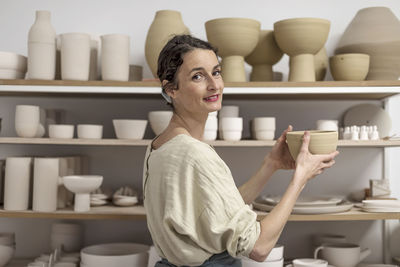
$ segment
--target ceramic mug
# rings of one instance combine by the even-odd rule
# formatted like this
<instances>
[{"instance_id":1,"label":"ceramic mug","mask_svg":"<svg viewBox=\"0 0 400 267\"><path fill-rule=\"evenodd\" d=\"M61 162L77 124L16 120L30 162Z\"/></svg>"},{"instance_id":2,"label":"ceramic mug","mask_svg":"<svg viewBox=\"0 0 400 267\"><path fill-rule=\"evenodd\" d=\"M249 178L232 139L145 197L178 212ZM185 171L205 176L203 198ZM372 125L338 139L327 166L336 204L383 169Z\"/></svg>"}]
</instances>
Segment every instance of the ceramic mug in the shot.
<instances>
[{"instance_id":1,"label":"ceramic mug","mask_svg":"<svg viewBox=\"0 0 400 267\"><path fill-rule=\"evenodd\" d=\"M322 245L315 249L314 254L314 258L317 259L318 253L320 250L322 255L322 259L327 260L331 264L335 266L348 267L353 267L357 265L361 261L367 257L371 252L371 250L367 248L368 249L361 250L360 246L355 244L345 243L328 243Z\"/></svg>"}]
</instances>

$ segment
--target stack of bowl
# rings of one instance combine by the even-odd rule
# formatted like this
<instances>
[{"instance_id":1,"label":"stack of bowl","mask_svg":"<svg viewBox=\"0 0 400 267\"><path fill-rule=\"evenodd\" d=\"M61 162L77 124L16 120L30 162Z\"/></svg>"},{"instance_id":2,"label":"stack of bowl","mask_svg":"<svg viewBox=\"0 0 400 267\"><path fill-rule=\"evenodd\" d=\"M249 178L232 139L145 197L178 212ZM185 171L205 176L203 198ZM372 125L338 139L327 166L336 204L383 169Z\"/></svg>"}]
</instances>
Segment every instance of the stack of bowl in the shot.
<instances>
[{"instance_id":1,"label":"stack of bowl","mask_svg":"<svg viewBox=\"0 0 400 267\"><path fill-rule=\"evenodd\" d=\"M64 252L76 252L81 250L82 246L83 231L82 226L77 224L63 223L56 223L52 225L51 234L51 246L52 250L61 248Z\"/></svg>"},{"instance_id":2,"label":"stack of bowl","mask_svg":"<svg viewBox=\"0 0 400 267\"><path fill-rule=\"evenodd\" d=\"M13 233L0 233L0 266L6 266L6 265L12 258L14 254L15 248L15 234Z\"/></svg>"},{"instance_id":3,"label":"stack of bowl","mask_svg":"<svg viewBox=\"0 0 400 267\"><path fill-rule=\"evenodd\" d=\"M284 246L282 245L276 245L271 251L267 257L263 262L257 262L248 258L243 258L242 261L242 266L245 267L283 267L284 260L283 256Z\"/></svg>"},{"instance_id":4,"label":"stack of bowl","mask_svg":"<svg viewBox=\"0 0 400 267\"><path fill-rule=\"evenodd\" d=\"M24 56L10 52L8 52L0 51L0 79L24 79L27 69L27 58Z\"/></svg>"},{"instance_id":5,"label":"stack of bowl","mask_svg":"<svg viewBox=\"0 0 400 267\"><path fill-rule=\"evenodd\" d=\"M243 118L239 117L239 106L223 106L219 112L219 130L220 138L224 140L231 141L238 141L242 138L243 122Z\"/></svg>"}]
</instances>

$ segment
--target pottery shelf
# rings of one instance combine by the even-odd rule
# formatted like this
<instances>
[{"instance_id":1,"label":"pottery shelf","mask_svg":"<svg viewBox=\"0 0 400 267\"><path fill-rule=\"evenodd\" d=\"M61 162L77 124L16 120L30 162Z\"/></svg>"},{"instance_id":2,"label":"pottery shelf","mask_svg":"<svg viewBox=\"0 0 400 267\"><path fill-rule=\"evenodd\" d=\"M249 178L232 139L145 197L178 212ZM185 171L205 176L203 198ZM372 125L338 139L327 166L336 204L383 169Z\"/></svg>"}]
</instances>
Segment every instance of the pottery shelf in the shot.
<instances>
[{"instance_id":1,"label":"pottery shelf","mask_svg":"<svg viewBox=\"0 0 400 267\"><path fill-rule=\"evenodd\" d=\"M39 218L60 219L83 220L101 220L105 219L116 220L146 220L145 210L143 206L137 205L138 206L126 207L106 206L92 207L90 211L81 213L75 212L71 209L58 210L55 212L38 212L30 210L22 211L7 211L0 208L0 217L15 218ZM348 212L329 214L305 215L294 214L289 216L289 221L349 221L372 220L400 219L400 213L369 213L361 211L359 208L354 208ZM260 211L256 211L259 221L269 213Z\"/></svg>"},{"instance_id":2,"label":"pottery shelf","mask_svg":"<svg viewBox=\"0 0 400 267\"><path fill-rule=\"evenodd\" d=\"M224 96L229 99L239 98L256 99L311 99L342 100L346 99L373 100L381 100L400 93L400 81L325 81L321 82L245 82L225 83ZM0 95L20 95L24 96L31 95L48 95L55 96L60 95L101 96L106 95L115 97L128 95L138 97L152 97L161 99L159 82L155 81L131 82L101 81L73 81L55 80L51 81L41 80L0 80Z\"/></svg>"},{"instance_id":3,"label":"pottery shelf","mask_svg":"<svg viewBox=\"0 0 400 267\"><path fill-rule=\"evenodd\" d=\"M149 145L152 140L135 140L113 139L102 139L98 140L88 139L64 139L42 138L31 138L9 137L0 137L0 144L16 144L39 145L69 145L92 146L138 146L140 147ZM217 147L272 147L276 141L247 140L233 141L217 140L215 141L207 141L208 144ZM374 141L370 140L366 141L338 140L338 147L396 147L400 146L400 140L378 140Z\"/></svg>"}]
</instances>

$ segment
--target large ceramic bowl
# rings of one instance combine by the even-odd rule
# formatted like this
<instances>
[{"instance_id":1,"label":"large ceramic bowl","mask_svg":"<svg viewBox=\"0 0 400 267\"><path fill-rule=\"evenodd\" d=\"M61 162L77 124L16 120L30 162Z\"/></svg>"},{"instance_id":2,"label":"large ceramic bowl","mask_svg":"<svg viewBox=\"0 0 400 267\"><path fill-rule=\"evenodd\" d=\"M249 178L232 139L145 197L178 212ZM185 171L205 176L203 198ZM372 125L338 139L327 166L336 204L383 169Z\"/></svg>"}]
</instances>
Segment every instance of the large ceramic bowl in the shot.
<instances>
[{"instance_id":1,"label":"large ceramic bowl","mask_svg":"<svg viewBox=\"0 0 400 267\"><path fill-rule=\"evenodd\" d=\"M88 193L96 189L102 184L103 178L102 176L96 175L72 175L70 176L64 176L63 178L63 182L66 188L72 192L75 193Z\"/></svg>"},{"instance_id":2,"label":"large ceramic bowl","mask_svg":"<svg viewBox=\"0 0 400 267\"><path fill-rule=\"evenodd\" d=\"M309 149L310 153L315 154L328 154L332 152L336 151L338 139L338 131L321 131L311 130L310 133L310 138ZM287 141L289 148L289 150L293 158L296 159L299 152L302 144L302 139L305 131L292 131L287 133Z\"/></svg>"},{"instance_id":3,"label":"large ceramic bowl","mask_svg":"<svg viewBox=\"0 0 400 267\"><path fill-rule=\"evenodd\" d=\"M330 61L329 59L331 73L333 77L336 81L360 81L364 80L367 76L369 70L369 66L370 56L366 54L354 53L350 53L348 54L341 54L334 56L330 57Z\"/></svg>"},{"instance_id":4,"label":"large ceramic bowl","mask_svg":"<svg viewBox=\"0 0 400 267\"><path fill-rule=\"evenodd\" d=\"M118 139L143 139L143 138L147 124L147 120L113 120L113 123L116 135Z\"/></svg>"},{"instance_id":5,"label":"large ceramic bowl","mask_svg":"<svg viewBox=\"0 0 400 267\"><path fill-rule=\"evenodd\" d=\"M113 266L123 267L142 266L147 266L149 246L144 245L140 244L130 243L112 243L108 244L103 244L91 246L85 248L81 250L81 261L84 266L108 267Z\"/></svg>"},{"instance_id":6,"label":"large ceramic bowl","mask_svg":"<svg viewBox=\"0 0 400 267\"><path fill-rule=\"evenodd\" d=\"M172 111L152 111L148 113L148 117L150 124L150 126L154 133L157 135L161 134L167 127L172 117L173 113Z\"/></svg>"}]
</instances>

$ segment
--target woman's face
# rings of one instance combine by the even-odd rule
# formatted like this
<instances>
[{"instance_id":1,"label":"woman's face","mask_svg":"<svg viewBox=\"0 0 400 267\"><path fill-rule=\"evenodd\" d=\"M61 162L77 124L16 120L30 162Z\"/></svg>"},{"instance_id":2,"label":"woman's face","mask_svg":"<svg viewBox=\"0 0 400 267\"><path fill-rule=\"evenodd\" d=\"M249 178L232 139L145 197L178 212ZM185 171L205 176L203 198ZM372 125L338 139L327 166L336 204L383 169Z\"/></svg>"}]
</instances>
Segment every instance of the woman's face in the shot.
<instances>
[{"instance_id":1,"label":"woman's face","mask_svg":"<svg viewBox=\"0 0 400 267\"><path fill-rule=\"evenodd\" d=\"M177 78L178 86L178 90L170 91L172 95L174 106L177 112L183 112L191 114L204 114L221 109L222 96L224 85L221 75L221 67L215 54L212 50L200 49L196 49L185 54L183 58L183 62L178 71Z\"/></svg>"}]
</instances>

